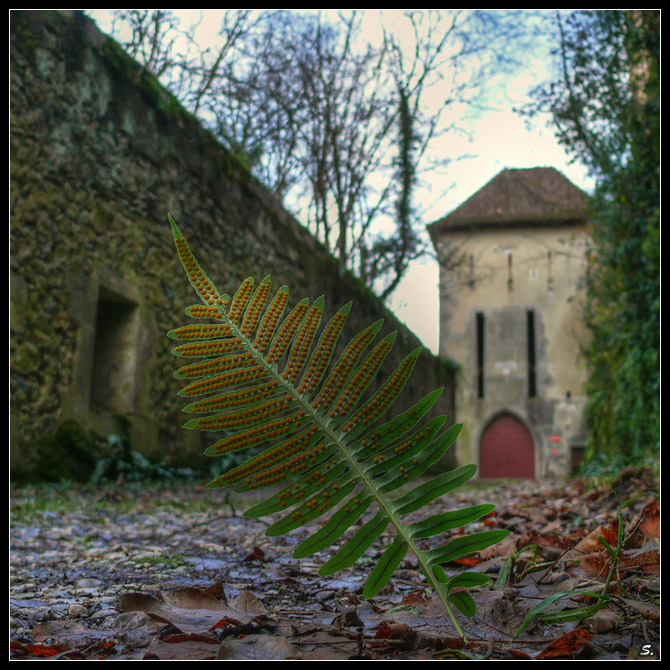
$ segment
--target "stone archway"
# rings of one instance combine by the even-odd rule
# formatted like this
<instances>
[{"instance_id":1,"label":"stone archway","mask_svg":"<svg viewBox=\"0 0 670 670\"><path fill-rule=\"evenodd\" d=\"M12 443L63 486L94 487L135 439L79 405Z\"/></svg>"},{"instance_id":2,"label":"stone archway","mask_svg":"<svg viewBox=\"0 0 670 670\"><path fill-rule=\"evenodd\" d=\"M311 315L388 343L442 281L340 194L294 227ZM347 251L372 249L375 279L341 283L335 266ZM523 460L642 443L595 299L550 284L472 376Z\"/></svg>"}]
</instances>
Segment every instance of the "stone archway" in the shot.
<instances>
[{"instance_id":1,"label":"stone archway","mask_svg":"<svg viewBox=\"0 0 670 670\"><path fill-rule=\"evenodd\" d=\"M482 435L480 443L479 474L480 478L528 478L533 479L535 475L535 463L534 442L531 434L523 423L510 414L502 414L495 418L488 426Z\"/></svg>"}]
</instances>

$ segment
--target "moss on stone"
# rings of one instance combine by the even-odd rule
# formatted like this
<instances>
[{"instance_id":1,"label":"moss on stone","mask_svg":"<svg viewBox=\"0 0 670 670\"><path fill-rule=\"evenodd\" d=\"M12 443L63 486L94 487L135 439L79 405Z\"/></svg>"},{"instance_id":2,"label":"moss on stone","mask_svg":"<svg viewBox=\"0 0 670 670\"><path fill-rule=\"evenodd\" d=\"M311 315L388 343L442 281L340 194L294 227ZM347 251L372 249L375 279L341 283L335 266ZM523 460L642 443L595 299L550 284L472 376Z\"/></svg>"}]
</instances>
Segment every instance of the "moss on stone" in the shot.
<instances>
[{"instance_id":1,"label":"moss on stone","mask_svg":"<svg viewBox=\"0 0 670 670\"><path fill-rule=\"evenodd\" d=\"M83 482L87 481L93 472L99 456L94 439L75 419L68 419L59 425L54 432L25 445L24 450L29 454L29 458L22 459L21 470L12 469L13 478L20 483L41 481L52 482L70 481Z\"/></svg>"},{"instance_id":2,"label":"moss on stone","mask_svg":"<svg viewBox=\"0 0 670 670\"><path fill-rule=\"evenodd\" d=\"M243 159L226 150L187 110L113 40L93 32L95 27L70 11L23 12L12 28L11 249L12 256L11 419L12 480L24 476L50 480L85 478L102 454L87 454L84 427L105 436L121 419L128 420L132 449L170 467L211 463L200 456L205 444L184 434L169 343L161 339L168 330L184 323L183 309L196 299L185 280L166 226L168 210L184 224L195 252L211 264L218 287L230 291L246 277L272 275L275 286L289 284L294 299L325 294L330 313L352 299L357 307L344 336L350 337L381 316L413 346L415 337L390 314L376 295L352 275L315 240L251 174ZM101 287L123 295L139 309L138 364L133 411L112 412L105 407L102 418L89 407L95 349L96 313ZM426 388L452 384L447 367L426 352L418 361ZM82 429L53 429L62 417L77 416ZM402 343L387 361L391 369L408 347ZM33 46L21 37L21 30L30 30ZM49 68L41 68L34 55L37 50ZM409 391L419 396L423 386L418 384Z\"/></svg>"}]
</instances>

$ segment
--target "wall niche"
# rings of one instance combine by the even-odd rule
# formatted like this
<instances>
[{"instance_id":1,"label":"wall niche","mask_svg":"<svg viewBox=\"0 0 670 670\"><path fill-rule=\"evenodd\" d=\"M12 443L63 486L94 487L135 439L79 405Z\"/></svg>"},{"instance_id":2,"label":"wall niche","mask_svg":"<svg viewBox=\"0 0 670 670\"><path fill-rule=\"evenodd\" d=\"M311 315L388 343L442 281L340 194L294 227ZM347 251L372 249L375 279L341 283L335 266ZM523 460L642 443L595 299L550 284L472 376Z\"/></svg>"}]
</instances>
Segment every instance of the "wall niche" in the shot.
<instances>
[{"instance_id":1,"label":"wall niche","mask_svg":"<svg viewBox=\"0 0 670 670\"><path fill-rule=\"evenodd\" d=\"M93 352L90 382L90 407L91 413L98 416L117 417L127 416L133 413L136 396L140 312L138 304L131 299L101 284L99 288L95 317Z\"/></svg>"}]
</instances>

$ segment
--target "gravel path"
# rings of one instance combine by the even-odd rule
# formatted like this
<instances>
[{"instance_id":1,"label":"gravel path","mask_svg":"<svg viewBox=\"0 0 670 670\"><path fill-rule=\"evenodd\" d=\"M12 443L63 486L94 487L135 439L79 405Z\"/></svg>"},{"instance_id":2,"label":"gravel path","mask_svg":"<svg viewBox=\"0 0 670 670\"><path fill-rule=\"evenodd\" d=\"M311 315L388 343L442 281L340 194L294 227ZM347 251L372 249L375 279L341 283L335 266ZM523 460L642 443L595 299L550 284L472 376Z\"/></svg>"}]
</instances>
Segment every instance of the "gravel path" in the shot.
<instances>
[{"instance_id":1,"label":"gravel path","mask_svg":"<svg viewBox=\"0 0 670 670\"><path fill-rule=\"evenodd\" d=\"M46 492L41 502L48 510L31 510L29 516L20 513L21 493L14 497L14 520L10 527L11 630L19 635L28 633L39 622L66 616L97 620L116 615L119 594L128 590L154 592L174 584L208 584L215 580L221 571L239 563L259 541L265 529L262 523L230 515L240 513L228 504L220 505L213 494L194 487L183 486L176 490L162 488L149 492L133 492L110 489L100 492L70 492L64 496Z\"/></svg>"},{"instance_id":2,"label":"gravel path","mask_svg":"<svg viewBox=\"0 0 670 670\"><path fill-rule=\"evenodd\" d=\"M91 658L81 648L95 651L113 637L115 657L139 658L163 632L152 618L137 619L135 612L120 613L119 602L123 593L160 595L178 587L218 588L225 603L243 594L252 592L274 617L309 621L328 628L335 617L357 611L365 620L364 628L373 636L379 621L373 608L358 599L370 565L357 566L328 580L316 575L323 557L298 562L291 558L291 548L311 531L306 528L276 539L265 536L266 522L240 516L251 501L237 500L231 505L224 492L206 490L191 483L173 487L164 485L141 488L110 486L12 490L10 538L10 629L15 657L26 657L26 650L34 643L59 642L78 650L76 658ZM437 501L431 512L485 502L498 504L498 522L516 538L550 538L561 532L579 537L612 523L616 513L611 493L591 493L550 483L524 482L468 489L450 499ZM653 605L641 620L623 622L619 647L616 636L601 640L600 657L619 658L646 640L655 645L657 606ZM414 599L425 581L414 565L406 561L379 602L385 611ZM658 566L648 574L636 568L628 582L646 603L657 601ZM641 484L635 479L624 494L635 499L626 507L626 527L632 528L656 494L634 492ZM504 634L507 614L501 614L496 622L489 617L490 629ZM491 557L498 571L505 555ZM497 601L491 613L503 613ZM504 597L502 591L489 592L489 596Z\"/></svg>"}]
</instances>

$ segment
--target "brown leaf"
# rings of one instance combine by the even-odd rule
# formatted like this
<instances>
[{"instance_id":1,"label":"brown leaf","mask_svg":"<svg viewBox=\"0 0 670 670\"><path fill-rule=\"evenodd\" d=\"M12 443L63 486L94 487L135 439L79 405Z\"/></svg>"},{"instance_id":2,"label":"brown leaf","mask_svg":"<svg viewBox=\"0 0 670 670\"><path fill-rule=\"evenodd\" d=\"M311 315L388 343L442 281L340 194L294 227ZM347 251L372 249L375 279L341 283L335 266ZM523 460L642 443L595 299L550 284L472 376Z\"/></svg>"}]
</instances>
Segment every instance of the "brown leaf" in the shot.
<instances>
[{"instance_id":1,"label":"brown leaf","mask_svg":"<svg viewBox=\"0 0 670 670\"><path fill-rule=\"evenodd\" d=\"M554 533L546 532L532 532L532 531L523 537L526 541L525 544L531 545L536 544L538 547L556 549L562 551L569 549L571 542L565 536Z\"/></svg>"},{"instance_id":2,"label":"brown leaf","mask_svg":"<svg viewBox=\"0 0 670 670\"><path fill-rule=\"evenodd\" d=\"M131 648L137 648L148 645L154 638L158 636L163 623L157 621L146 613L138 611L131 611L122 613L113 620L112 632L115 638L122 644Z\"/></svg>"},{"instance_id":3,"label":"brown leaf","mask_svg":"<svg viewBox=\"0 0 670 670\"><path fill-rule=\"evenodd\" d=\"M193 587L179 587L160 594L164 602L169 605L176 607L191 609L210 609L220 611L222 603L219 600L205 590L200 589Z\"/></svg>"},{"instance_id":4,"label":"brown leaf","mask_svg":"<svg viewBox=\"0 0 670 670\"><path fill-rule=\"evenodd\" d=\"M416 631L411 627L405 623L398 623L385 621L378 626L375 635L375 639L380 640L392 640L401 641L403 647L396 647L396 649L403 649L410 650L416 648L417 635Z\"/></svg>"},{"instance_id":5,"label":"brown leaf","mask_svg":"<svg viewBox=\"0 0 670 670\"><path fill-rule=\"evenodd\" d=\"M537 659L560 658L573 655L579 652L584 646L593 637L593 633L583 628L579 628L565 634L552 642L536 657Z\"/></svg>"},{"instance_id":6,"label":"brown leaf","mask_svg":"<svg viewBox=\"0 0 670 670\"><path fill-rule=\"evenodd\" d=\"M588 554L606 550L599 538L603 537L611 546L615 546L617 542L617 538L616 531L609 527L600 526L589 533L577 543L569 554L570 557L580 555Z\"/></svg>"},{"instance_id":7,"label":"brown leaf","mask_svg":"<svg viewBox=\"0 0 670 670\"><path fill-rule=\"evenodd\" d=\"M404 596L402 600L400 605L404 607L416 607L420 609L424 607L426 603L425 593L422 589L418 593L411 593Z\"/></svg>"},{"instance_id":8,"label":"brown leaf","mask_svg":"<svg viewBox=\"0 0 670 670\"><path fill-rule=\"evenodd\" d=\"M256 635L249 635L242 639L225 641L220 645L216 658L220 660L284 660L295 655L294 650L288 639L282 636Z\"/></svg>"},{"instance_id":9,"label":"brown leaf","mask_svg":"<svg viewBox=\"0 0 670 670\"><path fill-rule=\"evenodd\" d=\"M542 535L554 534L561 531L562 524L560 519L554 519L541 528L539 532Z\"/></svg>"},{"instance_id":10,"label":"brown leaf","mask_svg":"<svg viewBox=\"0 0 670 670\"><path fill-rule=\"evenodd\" d=\"M126 612L140 611L163 623L170 623L169 617L169 613L163 602L154 596L148 594L136 592L122 594L119 598L119 611Z\"/></svg>"},{"instance_id":11,"label":"brown leaf","mask_svg":"<svg viewBox=\"0 0 670 670\"><path fill-rule=\"evenodd\" d=\"M567 571L574 576L580 576L588 578L600 575L604 575L607 569L607 563L610 555L603 552L595 552L579 557L577 562L573 562L567 567Z\"/></svg>"},{"instance_id":12,"label":"brown leaf","mask_svg":"<svg viewBox=\"0 0 670 670\"><path fill-rule=\"evenodd\" d=\"M204 589L206 593L212 596L219 601L226 601L226 597L223 583L219 581Z\"/></svg>"},{"instance_id":13,"label":"brown leaf","mask_svg":"<svg viewBox=\"0 0 670 670\"><path fill-rule=\"evenodd\" d=\"M162 600L148 594L138 593L123 594L120 598L120 610L125 611L142 611L157 620L171 624L184 633L205 633L219 625L222 619L233 619L237 623L245 624L268 612L261 601L248 591L244 591L229 604L217 600L205 591L189 587L182 587L161 594Z\"/></svg>"},{"instance_id":14,"label":"brown leaf","mask_svg":"<svg viewBox=\"0 0 670 670\"><path fill-rule=\"evenodd\" d=\"M617 565L620 570L629 571L635 571L650 574L660 574L660 557L659 550L655 548L649 549L643 548L624 552Z\"/></svg>"},{"instance_id":15,"label":"brown leaf","mask_svg":"<svg viewBox=\"0 0 670 670\"><path fill-rule=\"evenodd\" d=\"M517 550L517 543L519 539L518 535L512 533L504 539L496 544L486 548L479 553L480 558L482 561L492 558L504 558L516 552Z\"/></svg>"},{"instance_id":16,"label":"brown leaf","mask_svg":"<svg viewBox=\"0 0 670 670\"><path fill-rule=\"evenodd\" d=\"M245 556L242 560L242 562L247 562L256 561L265 562L265 554L263 550L255 546L252 552Z\"/></svg>"},{"instance_id":17,"label":"brown leaf","mask_svg":"<svg viewBox=\"0 0 670 670\"><path fill-rule=\"evenodd\" d=\"M75 620L65 619L59 619L37 623L32 631L32 638L37 642L45 642L48 640L58 640L59 643L66 645L70 648L87 646L110 638L110 631L103 631L87 627L84 623Z\"/></svg>"},{"instance_id":18,"label":"brown leaf","mask_svg":"<svg viewBox=\"0 0 670 670\"><path fill-rule=\"evenodd\" d=\"M60 644L31 644L33 643L24 644L17 642L12 642L10 648L11 652L18 658L50 658L55 656L68 650L67 646Z\"/></svg>"},{"instance_id":19,"label":"brown leaf","mask_svg":"<svg viewBox=\"0 0 670 670\"><path fill-rule=\"evenodd\" d=\"M654 500L645 507L642 514L643 518L639 528L639 530L646 539L660 538L660 521L659 502L658 500Z\"/></svg>"},{"instance_id":20,"label":"brown leaf","mask_svg":"<svg viewBox=\"0 0 670 670\"><path fill-rule=\"evenodd\" d=\"M627 608L634 610L642 617L656 623L660 622L660 607L652 603L648 603L634 600L629 598L620 599L624 602Z\"/></svg>"},{"instance_id":21,"label":"brown leaf","mask_svg":"<svg viewBox=\"0 0 670 670\"><path fill-rule=\"evenodd\" d=\"M245 590L240 593L230 604L232 611L237 614L250 620L260 615L267 614L267 609L260 599L257 598L251 591Z\"/></svg>"},{"instance_id":22,"label":"brown leaf","mask_svg":"<svg viewBox=\"0 0 670 670\"><path fill-rule=\"evenodd\" d=\"M601 540L601 536L612 548L617 544L616 521L610 526L600 526L587 534L569 551L565 553L565 559L571 563L568 571L586 576L592 576L600 574L609 569L608 564L610 556Z\"/></svg>"},{"instance_id":23,"label":"brown leaf","mask_svg":"<svg viewBox=\"0 0 670 670\"><path fill-rule=\"evenodd\" d=\"M164 660L214 660L217 652L217 647L210 643L197 640L185 640L178 644L159 639L152 641L145 653L147 659Z\"/></svg>"},{"instance_id":24,"label":"brown leaf","mask_svg":"<svg viewBox=\"0 0 670 670\"><path fill-rule=\"evenodd\" d=\"M616 611L608 609L601 609L592 616L582 622L584 626L594 634L604 634L614 629L621 617L620 613Z\"/></svg>"}]
</instances>

